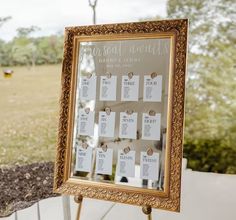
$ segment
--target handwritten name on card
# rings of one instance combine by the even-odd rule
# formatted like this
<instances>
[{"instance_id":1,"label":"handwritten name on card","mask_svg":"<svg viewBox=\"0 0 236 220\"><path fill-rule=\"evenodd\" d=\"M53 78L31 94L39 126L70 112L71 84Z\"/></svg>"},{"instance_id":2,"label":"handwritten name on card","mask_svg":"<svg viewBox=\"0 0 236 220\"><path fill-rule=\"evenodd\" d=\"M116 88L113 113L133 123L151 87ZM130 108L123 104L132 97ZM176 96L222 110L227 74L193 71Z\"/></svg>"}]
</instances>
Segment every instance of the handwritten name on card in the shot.
<instances>
[{"instance_id":1,"label":"handwritten name on card","mask_svg":"<svg viewBox=\"0 0 236 220\"><path fill-rule=\"evenodd\" d=\"M135 75L131 77L133 78L129 78L128 76L122 76L122 82L121 97L121 101L138 101L139 95L139 76L138 76Z\"/></svg>"},{"instance_id":2,"label":"handwritten name on card","mask_svg":"<svg viewBox=\"0 0 236 220\"><path fill-rule=\"evenodd\" d=\"M80 99L83 100L87 101L90 100L96 100L96 85L97 77L94 75L90 76L92 77L83 76L81 77L80 82Z\"/></svg>"},{"instance_id":3,"label":"handwritten name on card","mask_svg":"<svg viewBox=\"0 0 236 220\"><path fill-rule=\"evenodd\" d=\"M121 138L136 139L137 135L137 113L128 114L125 112L120 112L120 120L119 133L119 137Z\"/></svg>"},{"instance_id":4,"label":"handwritten name on card","mask_svg":"<svg viewBox=\"0 0 236 220\"><path fill-rule=\"evenodd\" d=\"M142 120L142 139L145 140L160 140L160 136L161 122L161 114L157 113L154 115L153 116L145 113L143 113Z\"/></svg>"},{"instance_id":5,"label":"handwritten name on card","mask_svg":"<svg viewBox=\"0 0 236 220\"><path fill-rule=\"evenodd\" d=\"M140 157L140 177L143 179L156 180L156 182L159 178L159 153L153 153L152 155L148 155L147 152L141 152Z\"/></svg>"},{"instance_id":6,"label":"handwritten name on card","mask_svg":"<svg viewBox=\"0 0 236 220\"><path fill-rule=\"evenodd\" d=\"M94 117L95 115L93 111L86 112L84 109L80 109L79 111L78 128L78 134L83 135L93 136L94 134Z\"/></svg>"},{"instance_id":7,"label":"handwritten name on card","mask_svg":"<svg viewBox=\"0 0 236 220\"><path fill-rule=\"evenodd\" d=\"M96 156L96 173L101 174L112 175L112 168L113 150L111 149L106 149L106 151L105 151L102 149L97 149Z\"/></svg>"},{"instance_id":8,"label":"handwritten name on card","mask_svg":"<svg viewBox=\"0 0 236 220\"><path fill-rule=\"evenodd\" d=\"M161 102L162 88L162 77L163 76L159 75L153 78L151 76L147 75L145 75L144 78L144 85L143 96L143 100L146 102Z\"/></svg>"},{"instance_id":9,"label":"handwritten name on card","mask_svg":"<svg viewBox=\"0 0 236 220\"><path fill-rule=\"evenodd\" d=\"M89 147L89 146L85 149L79 146L78 148L77 146L76 159L76 171L91 172L92 164L92 147Z\"/></svg>"},{"instance_id":10,"label":"handwritten name on card","mask_svg":"<svg viewBox=\"0 0 236 220\"><path fill-rule=\"evenodd\" d=\"M99 128L98 130L99 136L104 137L114 137L115 125L115 117L116 113L114 112L110 112L110 114L105 113L107 112L100 111L99 114Z\"/></svg>"},{"instance_id":11,"label":"handwritten name on card","mask_svg":"<svg viewBox=\"0 0 236 220\"><path fill-rule=\"evenodd\" d=\"M100 100L103 101L116 101L116 90L117 80L117 76L112 76L109 78L106 76L101 76L100 83Z\"/></svg>"},{"instance_id":12,"label":"handwritten name on card","mask_svg":"<svg viewBox=\"0 0 236 220\"><path fill-rule=\"evenodd\" d=\"M117 170L117 174L118 176L127 177L134 177L135 175L135 151L129 151L128 153L124 153L124 151L123 150L119 150L118 153L118 159Z\"/></svg>"}]
</instances>

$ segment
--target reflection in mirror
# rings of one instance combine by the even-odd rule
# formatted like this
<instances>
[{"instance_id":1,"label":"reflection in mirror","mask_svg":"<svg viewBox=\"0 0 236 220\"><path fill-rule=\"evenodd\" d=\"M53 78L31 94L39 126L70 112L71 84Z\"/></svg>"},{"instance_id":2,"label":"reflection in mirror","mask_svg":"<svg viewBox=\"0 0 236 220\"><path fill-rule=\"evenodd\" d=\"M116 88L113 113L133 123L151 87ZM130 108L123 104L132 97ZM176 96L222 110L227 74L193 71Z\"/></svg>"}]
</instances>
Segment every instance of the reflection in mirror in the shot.
<instances>
[{"instance_id":1,"label":"reflection in mirror","mask_svg":"<svg viewBox=\"0 0 236 220\"><path fill-rule=\"evenodd\" d=\"M119 184L144 188L163 190L164 184L167 121L168 99L170 72L170 38L156 38L154 39L148 39L80 42L78 50L77 79L75 114L71 171L71 175L75 178L90 180L97 182L104 182L114 184Z\"/></svg>"}]
</instances>

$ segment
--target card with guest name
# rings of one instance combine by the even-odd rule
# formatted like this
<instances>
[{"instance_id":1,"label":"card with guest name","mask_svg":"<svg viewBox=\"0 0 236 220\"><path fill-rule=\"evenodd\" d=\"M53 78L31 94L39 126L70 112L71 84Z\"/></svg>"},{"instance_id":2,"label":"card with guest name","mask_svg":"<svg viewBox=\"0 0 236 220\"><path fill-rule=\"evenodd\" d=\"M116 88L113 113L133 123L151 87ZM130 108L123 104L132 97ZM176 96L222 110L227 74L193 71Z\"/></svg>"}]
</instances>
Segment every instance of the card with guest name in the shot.
<instances>
[{"instance_id":1,"label":"card with guest name","mask_svg":"<svg viewBox=\"0 0 236 220\"><path fill-rule=\"evenodd\" d=\"M161 102L162 90L162 77L163 76L159 75L153 78L149 75L145 75L144 78L144 82L143 97L143 101L148 102Z\"/></svg>"},{"instance_id":2,"label":"card with guest name","mask_svg":"<svg viewBox=\"0 0 236 220\"><path fill-rule=\"evenodd\" d=\"M121 101L138 101L139 97L139 76L135 75L131 77L133 78L129 78L128 76L122 76L122 82L121 97Z\"/></svg>"},{"instance_id":3,"label":"card with guest name","mask_svg":"<svg viewBox=\"0 0 236 220\"><path fill-rule=\"evenodd\" d=\"M124 177L134 177L135 175L135 151L130 151L127 153L126 154L123 150L119 150L118 152L118 156L117 173L115 173L119 176Z\"/></svg>"},{"instance_id":4,"label":"card with guest name","mask_svg":"<svg viewBox=\"0 0 236 220\"><path fill-rule=\"evenodd\" d=\"M113 150L107 148L105 152L103 149L98 148L96 152L96 172L97 174L101 174L112 175L112 168Z\"/></svg>"},{"instance_id":5,"label":"card with guest name","mask_svg":"<svg viewBox=\"0 0 236 220\"><path fill-rule=\"evenodd\" d=\"M87 111L84 109L79 109L78 126L78 134L80 135L84 135L93 136L94 134L94 118L95 114L94 111L85 112Z\"/></svg>"},{"instance_id":6,"label":"card with guest name","mask_svg":"<svg viewBox=\"0 0 236 220\"><path fill-rule=\"evenodd\" d=\"M161 122L161 114L157 113L154 115L150 115L146 113L143 113L142 120L142 139L145 140L160 140L160 136Z\"/></svg>"},{"instance_id":7,"label":"card with guest name","mask_svg":"<svg viewBox=\"0 0 236 220\"><path fill-rule=\"evenodd\" d=\"M108 114L104 111L100 111L99 114L99 125L98 132L100 137L114 137L115 125L115 117L116 113L115 112L111 112Z\"/></svg>"},{"instance_id":8,"label":"card with guest name","mask_svg":"<svg viewBox=\"0 0 236 220\"><path fill-rule=\"evenodd\" d=\"M147 152L141 152L140 157L140 177L141 179L156 180L156 182L159 178L159 153L153 153L152 155L148 155Z\"/></svg>"},{"instance_id":9,"label":"card with guest name","mask_svg":"<svg viewBox=\"0 0 236 220\"><path fill-rule=\"evenodd\" d=\"M89 145L86 149L79 146L78 148L77 146L76 159L76 168L75 166L76 171L91 172L92 164L92 147L89 147Z\"/></svg>"},{"instance_id":10,"label":"card with guest name","mask_svg":"<svg viewBox=\"0 0 236 220\"><path fill-rule=\"evenodd\" d=\"M109 78L106 76L101 76L100 81L100 100L103 101L116 101L116 94L117 76L112 76Z\"/></svg>"},{"instance_id":11,"label":"card with guest name","mask_svg":"<svg viewBox=\"0 0 236 220\"><path fill-rule=\"evenodd\" d=\"M129 114L126 112L120 112L120 120L119 133L119 137L121 138L136 139L137 137L137 113L133 113Z\"/></svg>"},{"instance_id":12,"label":"card with guest name","mask_svg":"<svg viewBox=\"0 0 236 220\"><path fill-rule=\"evenodd\" d=\"M80 99L84 101L95 100L96 100L96 86L97 76L93 75L90 77L86 76L82 76L80 80Z\"/></svg>"}]
</instances>

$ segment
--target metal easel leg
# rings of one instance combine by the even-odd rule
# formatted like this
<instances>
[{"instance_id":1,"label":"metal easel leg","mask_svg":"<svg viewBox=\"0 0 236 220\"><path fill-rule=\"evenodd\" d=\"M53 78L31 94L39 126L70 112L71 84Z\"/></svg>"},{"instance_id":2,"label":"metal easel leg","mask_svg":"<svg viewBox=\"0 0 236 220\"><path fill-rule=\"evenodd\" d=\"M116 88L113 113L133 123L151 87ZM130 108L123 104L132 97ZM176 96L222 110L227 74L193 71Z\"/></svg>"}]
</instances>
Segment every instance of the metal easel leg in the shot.
<instances>
[{"instance_id":1,"label":"metal easel leg","mask_svg":"<svg viewBox=\"0 0 236 220\"><path fill-rule=\"evenodd\" d=\"M78 203L78 207L77 211L76 220L80 220L80 214L82 206L83 196L81 195L77 195L79 196L75 196L74 199L75 202Z\"/></svg>"},{"instance_id":2,"label":"metal easel leg","mask_svg":"<svg viewBox=\"0 0 236 220\"><path fill-rule=\"evenodd\" d=\"M142 208L143 213L147 215L147 219L150 220L152 220L152 214L151 216L152 210L151 206L145 206L143 207Z\"/></svg>"}]
</instances>

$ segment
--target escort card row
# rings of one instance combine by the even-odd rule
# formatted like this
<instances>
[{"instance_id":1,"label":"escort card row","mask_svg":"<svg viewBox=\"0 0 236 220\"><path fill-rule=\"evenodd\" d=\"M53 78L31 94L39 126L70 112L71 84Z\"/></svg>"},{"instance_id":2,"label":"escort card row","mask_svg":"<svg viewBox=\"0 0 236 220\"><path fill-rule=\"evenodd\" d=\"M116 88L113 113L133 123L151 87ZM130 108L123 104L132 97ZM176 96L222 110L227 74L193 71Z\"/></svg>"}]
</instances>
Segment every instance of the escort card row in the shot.
<instances>
[{"instance_id":1,"label":"escort card row","mask_svg":"<svg viewBox=\"0 0 236 220\"><path fill-rule=\"evenodd\" d=\"M156 74L152 75L145 75L144 80L143 101L150 102L161 102L162 82L162 76ZM138 101L139 97L139 76L131 74L132 75L122 76L121 101ZM101 76L100 81L100 101L116 101L117 76L107 75L109 76ZM97 76L93 75L88 76L82 76L80 83L80 99L86 101L92 100L96 100L96 96Z\"/></svg>"},{"instance_id":2,"label":"escort card row","mask_svg":"<svg viewBox=\"0 0 236 220\"><path fill-rule=\"evenodd\" d=\"M153 110L148 113L142 113L142 140L160 140L161 115L160 113L155 113ZM137 125L138 113L134 112L120 112L119 135L120 138L135 139L137 138ZM98 137L114 137L115 129L115 122L116 112L106 111L99 111L99 117ZM88 109L79 109L78 133L79 135L90 136L94 136L94 126L95 112Z\"/></svg>"},{"instance_id":3,"label":"escort card row","mask_svg":"<svg viewBox=\"0 0 236 220\"><path fill-rule=\"evenodd\" d=\"M140 157L140 179L159 180L159 153L152 152L151 156L148 152L141 152ZM135 177L135 151L131 150L126 151L124 150L118 150L118 157L116 169L116 175L122 177ZM106 148L105 150L101 148L96 148L96 162L95 173L100 174L108 175L112 175L113 149ZM76 171L88 172L92 172L92 154L93 148L89 146L85 148L78 146L76 154L76 168L75 166Z\"/></svg>"}]
</instances>

